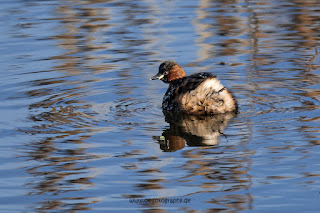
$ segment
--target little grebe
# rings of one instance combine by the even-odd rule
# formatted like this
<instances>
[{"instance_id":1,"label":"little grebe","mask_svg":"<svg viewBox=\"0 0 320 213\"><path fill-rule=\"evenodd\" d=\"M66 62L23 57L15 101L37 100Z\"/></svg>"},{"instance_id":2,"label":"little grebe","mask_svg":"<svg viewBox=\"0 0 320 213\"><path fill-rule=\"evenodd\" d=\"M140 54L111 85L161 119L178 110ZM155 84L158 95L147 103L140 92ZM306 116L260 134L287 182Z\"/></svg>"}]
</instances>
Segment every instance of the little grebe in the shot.
<instances>
[{"instance_id":1,"label":"little grebe","mask_svg":"<svg viewBox=\"0 0 320 213\"><path fill-rule=\"evenodd\" d=\"M200 115L211 114L216 114L237 111L237 104L232 94L220 82L213 74L205 72L197 73L187 76L184 70L180 65L173 61L164 61L159 67L159 71L157 75L153 76L150 80L160 79L165 83L169 83L169 87L164 96L162 106L163 110L169 112L181 112L189 114L196 114Z\"/></svg>"}]
</instances>

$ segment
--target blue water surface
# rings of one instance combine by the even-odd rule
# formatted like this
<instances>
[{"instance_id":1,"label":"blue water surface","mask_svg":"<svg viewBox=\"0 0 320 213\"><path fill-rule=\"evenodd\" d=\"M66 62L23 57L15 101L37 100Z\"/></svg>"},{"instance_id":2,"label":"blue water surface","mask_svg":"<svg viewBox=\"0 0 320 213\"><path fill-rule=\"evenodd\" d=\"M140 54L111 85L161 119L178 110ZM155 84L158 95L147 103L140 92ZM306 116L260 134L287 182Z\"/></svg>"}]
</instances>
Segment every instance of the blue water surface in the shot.
<instances>
[{"instance_id":1,"label":"blue water surface","mask_svg":"<svg viewBox=\"0 0 320 213\"><path fill-rule=\"evenodd\" d=\"M320 192L319 172L320 116L319 101L320 89L319 48L320 6L316 0L294 1L184 1L180 0L168 1L97 1L0 1L0 79L0 149L1 175L0 212L226 212L317 212L319 208ZM160 81L149 81L150 77L157 73L159 64L166 60L176 60L189 74L197 72L212 72L232 91L239 104L239 113L204 117L200 118L191 116L173 119L163 114L161 108L162 98L168 86Z\"/></svg>"}]
</instances>

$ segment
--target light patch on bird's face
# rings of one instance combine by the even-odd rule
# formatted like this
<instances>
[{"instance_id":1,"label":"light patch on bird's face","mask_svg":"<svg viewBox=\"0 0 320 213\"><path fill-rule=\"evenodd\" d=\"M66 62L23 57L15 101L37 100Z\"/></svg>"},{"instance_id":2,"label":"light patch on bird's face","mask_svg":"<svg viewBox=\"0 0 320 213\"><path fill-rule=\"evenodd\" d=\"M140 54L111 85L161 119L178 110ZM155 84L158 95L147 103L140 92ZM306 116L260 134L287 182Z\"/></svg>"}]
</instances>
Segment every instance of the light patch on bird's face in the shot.
<instances>
[{"instance_id":1,"label":"light patch on bird's face","mask_svg":"<svg viewBox=\"0 0 320 213\"><path fill-rule=\"evenodd\" d=\"M150 80L154 80L158 79L164 81L165 83L166 79L165 81L166 78L166 74L165 76L163 73L158 73L158 74L150 78Z\"/></svg>"},{"instance_id":2,"label":"light patch on bird's face","mask_svg":"<svg viewBox=\"0 0 320 213\"><path fill-rule=\"evenodd\" d=\"M161 80L163 79L165 75L163 74L161 75L160 75L158 79Z\"/></svg>"}]
</instances>

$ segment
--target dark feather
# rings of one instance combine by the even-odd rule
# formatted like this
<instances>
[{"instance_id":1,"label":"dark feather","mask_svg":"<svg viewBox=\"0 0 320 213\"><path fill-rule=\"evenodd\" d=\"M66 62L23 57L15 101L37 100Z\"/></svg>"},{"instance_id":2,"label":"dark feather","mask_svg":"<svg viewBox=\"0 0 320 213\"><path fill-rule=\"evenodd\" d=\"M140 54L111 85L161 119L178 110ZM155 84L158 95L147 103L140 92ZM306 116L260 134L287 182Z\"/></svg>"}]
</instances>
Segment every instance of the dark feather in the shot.
<instances>
[{"instance_id":1,"label":"dark feather","mask_svg":"<svg viewBox=\"0 0 320 213\"><path fill-rule=\"evenodd\" d=\"M203 72L201 73L196 73L184 78L177 80L180 81L175 83L177 83L177 87L175 92L177 96L178 95L182 93L185 93L189 91L193 90L199 86L202 82L208 78L215 78L216 76L210 73Z\"/></svg>"}]
</instances>

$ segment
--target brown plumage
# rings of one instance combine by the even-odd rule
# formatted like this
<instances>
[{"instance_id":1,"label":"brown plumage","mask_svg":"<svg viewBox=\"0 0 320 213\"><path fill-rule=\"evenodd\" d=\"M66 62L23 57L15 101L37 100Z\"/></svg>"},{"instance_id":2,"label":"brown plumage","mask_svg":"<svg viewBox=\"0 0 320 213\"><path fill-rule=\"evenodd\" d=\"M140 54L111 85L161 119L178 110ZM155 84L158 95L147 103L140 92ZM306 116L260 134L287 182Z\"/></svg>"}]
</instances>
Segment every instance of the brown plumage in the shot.
<instances>
[{"instance_id":1,"label":"brown plumage","mask_svg":"<svg viewBox=\"0 0 320 213\"><path fill-rule=\"evenodd\" d=\"M198 73L187 76L183 68L174 61L166 61L160 65L158 74L151 78L151 80L159 79L166 83L169 83L169 87L163 99L162 107L164 111L177 112L183 112L189 114L197 114L201 115L206 114L216 114L237 111L237 104L231 93L220 82L216 77L210 73Z\"/></svg>"}]
</instances>

